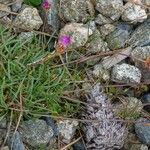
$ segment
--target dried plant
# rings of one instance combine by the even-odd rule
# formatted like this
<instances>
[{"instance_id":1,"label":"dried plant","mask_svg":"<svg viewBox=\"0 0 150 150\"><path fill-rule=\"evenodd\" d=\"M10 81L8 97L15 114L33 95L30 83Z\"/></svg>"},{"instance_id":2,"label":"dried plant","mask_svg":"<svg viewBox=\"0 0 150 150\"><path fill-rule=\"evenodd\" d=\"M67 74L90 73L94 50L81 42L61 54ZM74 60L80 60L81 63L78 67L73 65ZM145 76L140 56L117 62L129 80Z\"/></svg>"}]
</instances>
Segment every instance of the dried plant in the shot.
<instances>
[{"instance_id":1,"label":"dried plant","mask_svg":"<svg viewBox=\"0 0 150 150\"><path fill-rule=\"evenodd\" d=\"M92 89L88 91L87 95L87 101L89 105L87 106L86 113L84 113L84 117L87 119L99 120L97 121L99 122L89 122L85 124L85 129L86 143L87 149L92 150L108 150L119 149L123 147L124 141L127 135L127 129L125 124L121 122L115 120L113 113L112 114L111 104L109 101L109 100L103 91L102 87L98 84L91 88Z\"/></svg>"}]
</instances>

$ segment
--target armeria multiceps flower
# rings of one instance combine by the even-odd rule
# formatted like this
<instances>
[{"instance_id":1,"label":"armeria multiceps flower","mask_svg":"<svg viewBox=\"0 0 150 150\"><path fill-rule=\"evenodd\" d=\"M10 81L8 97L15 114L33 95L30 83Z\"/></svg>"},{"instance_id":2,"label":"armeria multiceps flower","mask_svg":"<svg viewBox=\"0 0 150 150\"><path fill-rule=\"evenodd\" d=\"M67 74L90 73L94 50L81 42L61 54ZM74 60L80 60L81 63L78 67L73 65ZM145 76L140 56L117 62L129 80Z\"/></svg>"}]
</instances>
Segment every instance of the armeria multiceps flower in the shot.
<instances>
[{"instance_id":1,"label":"armeria multiceps flower","mask_svg":"<svg viewBox=\"0 0 150 150\"><path fill-rule=\"evenodd\" d=\"M59 37L58 42L56 47L56 51L61 52L59 53L64 53L66 48L71 44L71 37L67 35L63 35Z\"/></svg>"},{"instance_id":2,"label":"armeria multiceps flower","mask_svg":"<svg viewBox=\"0 0 150 150\"><path fill-rule=\"evenodd\" d=\"M46 10L49 10L51 6L51 4L47 1L49 0L44 0L42 4L42 8Z\"/></svg>"}]
</instances>

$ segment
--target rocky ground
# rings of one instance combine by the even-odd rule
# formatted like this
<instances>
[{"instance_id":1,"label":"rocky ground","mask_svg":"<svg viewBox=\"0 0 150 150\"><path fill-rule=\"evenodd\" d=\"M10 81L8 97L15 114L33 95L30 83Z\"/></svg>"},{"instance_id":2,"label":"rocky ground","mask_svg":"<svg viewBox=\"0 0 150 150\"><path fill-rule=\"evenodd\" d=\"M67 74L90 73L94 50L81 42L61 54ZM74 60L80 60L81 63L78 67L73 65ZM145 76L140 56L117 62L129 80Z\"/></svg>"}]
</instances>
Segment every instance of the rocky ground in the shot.
<instances>
[{"instance_id":1,"label":"rocky ground","mask_svg":"<svg viewBox=\"0 0 150 150\"><path fill-rule=\"evenodd\" d=\"M131 150L148 150L150 147L150 19L149 15L150 11L150 0L45 0L41 1L29 0L0 0L0 23L4 28L11 29L9 37L14 36L26 45L32 44L34 38L40 39L40 51L42 51L47 55L40 59L36 59L32 62L25 64L29 67L33 68L38 65L43 65L52 58L55 67L64 67L67 71L71 80L74 69L76 73L81 72L80 77L81 81L75 82L73 79L74 88L70 90L69 94L62 93L63 98L72 101L69 103L78 103L79 110L68 115L60 115L53 113L44 113L43 107L40 115L35 117L31 114L27 117L28 112L24 112L16 115L18 122L14 121L12 117L12 111L9 110L5 116L1 108L0 131L1 150L30 150L35 149L42 150L65 150L69 149L78 150L112 150L116 149ZM9 50L3 39L3 33L1 30L1 42L4 46L4 54L0 49L0 71L3 72L3 60L8 59L3 56ZM0 105L4 105L3 101L10 104L9 92L4 92L4 98L0 97ZM3 89L4 78L0 77L1 94ZM14 104L8 107L15 112L18 107ZM44 99L49 93L46 93L42 98ZM42 93L44 89L38 90ZM43 102L42 106L47 108ZM33 55L38 55L38 52ZM1 49L3 48L0 44Z\"/></svg>"}]
</instances>

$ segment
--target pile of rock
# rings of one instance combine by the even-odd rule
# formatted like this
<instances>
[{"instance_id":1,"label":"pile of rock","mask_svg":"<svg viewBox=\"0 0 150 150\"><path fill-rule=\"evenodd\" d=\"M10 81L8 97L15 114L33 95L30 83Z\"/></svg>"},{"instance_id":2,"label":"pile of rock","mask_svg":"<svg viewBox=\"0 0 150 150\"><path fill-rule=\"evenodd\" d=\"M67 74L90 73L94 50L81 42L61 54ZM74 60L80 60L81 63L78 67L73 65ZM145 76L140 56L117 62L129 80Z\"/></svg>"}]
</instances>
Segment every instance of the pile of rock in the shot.
<instances>
[{"instance_id":1,"label":"pile of rock","mask_svg":"<svg viewBox=\"0 0 150 150\"><path fill-rule=\"evenodd\" d=\"M43 17L43 11L40 6L37 8L23 4L23 0L14 1L10 0L0 0L0 20L13 24L15 28L19 28L25 31L18 36L21 39L31 39L35 32L30 32L28 31L40 30L43 24L48 25L48 31L58 31L58 39L64 36L69 36L71 41L67 47L70 50L77 50L80 54L80 49L85 49L84 53L81 52L83 56L89 56L101 53L109 53L113 54L112 56L102 57L95 57L91 60L87 60L86 64L94 69L88 69L93 78L100 79L109 82L114 82L118 84L139 84L144 81L144 82L150 79L150 69L146 62L147 58L150 57L150 20L149 16L150 8L150 0L72 0L61 0L61 4L58 9L59 0L47 0L51 7L44 15L45 20ZM59 133L63 139L62 141L67 144L71 141L78 126L78 122L68 120L58 121L56 124L52 121L37 119L23 122L16 133L11 135L10 136L7 141L10 149L17 150L24 150L25 148L23 142L32 147L36 148L40 146L47 147L48 145L51 149L55 149L56 137ZM143 149L148 150L148 146L150 145L150 119L141 118L135 121L135 132L142 144L129 146L127 149L135 149L139 150ZM132 107L133 109L135 105L149 101L144 97L141 102L138 98L135 104L135 98L131 98L127 105ZM74 144L74 150L78 147L85 149L79 144ZM0 121L0 126L3 125L3 121ZM139 114L142 110L142 107L138 112ZM148 107L144 107L145 110L148 110ZM73 59L78 59L75 55ZM92 138L88 143L92 142ZM53 32L49 32L50 35ZM2 132L6 132L3 129ZM105 150L105 148L100 147Z\"/></svg>"}]
</instances>

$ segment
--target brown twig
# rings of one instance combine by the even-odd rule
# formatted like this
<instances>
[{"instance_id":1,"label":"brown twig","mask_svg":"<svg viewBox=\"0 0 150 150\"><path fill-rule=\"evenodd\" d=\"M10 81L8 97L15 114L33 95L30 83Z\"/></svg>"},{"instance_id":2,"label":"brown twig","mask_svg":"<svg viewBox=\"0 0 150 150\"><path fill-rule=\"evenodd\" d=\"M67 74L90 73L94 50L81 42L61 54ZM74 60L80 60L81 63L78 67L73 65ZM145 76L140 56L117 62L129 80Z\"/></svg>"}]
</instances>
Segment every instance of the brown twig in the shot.
<instances>
[{"instance_id":1,"label":"brown twig","mask_svg":"<svg viewBox=\"0 0 150 150\"><path fill-rule=\"evenodd\" d=\"M82 138L82 136L80 137L74 141L70 143L59 150L65 150L77 142Z\"/></svg>"}]
</instances>

